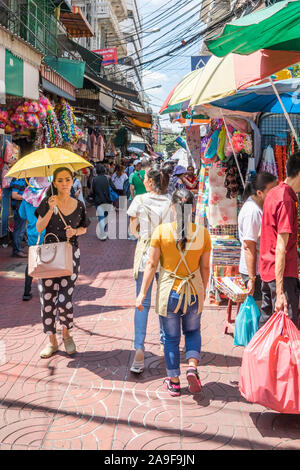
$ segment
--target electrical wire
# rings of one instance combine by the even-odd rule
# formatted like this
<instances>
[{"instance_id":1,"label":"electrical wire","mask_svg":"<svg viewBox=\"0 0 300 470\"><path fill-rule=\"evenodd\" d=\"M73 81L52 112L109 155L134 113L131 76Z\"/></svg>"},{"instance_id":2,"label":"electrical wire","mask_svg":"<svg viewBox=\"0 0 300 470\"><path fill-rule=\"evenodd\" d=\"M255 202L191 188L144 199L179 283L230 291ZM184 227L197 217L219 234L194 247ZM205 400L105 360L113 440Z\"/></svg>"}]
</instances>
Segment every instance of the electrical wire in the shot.
<instances>
[{"instance_id":1,"label":"electrical wire","mask_svg":"<svg viewBox=\"0 0 300 470\"><path fill-rule=\"evenodd\" d=\"M236 16L236 11L228 13L217 20L218 21L209 25L204 27L200 32L195 34L190 37L187 37L185 45L182 44L178 46L178 36L179 34L175 27L176 33L176 38L170 40L164 44L160 44L159 49L151 50L146 54L144 54L144 58L148 57L148 56L162 51L162 49L173 47L171 50L167 51L159 56L149 60L142 62L134 67L128 68L127 71L137 68L143 69L148 68L152 69L154 64L160 66L163 61L164 65L168 62L173 59L172 55L177 53L177 56L185 46L187 51L197 41L208 33L213 33L217 29L224 25L224 23ZM218 6L220 5L216 4L215 8L211 12L212 16L214 16L214 13L219 12ZM247 7L249 2L242 7L238 9L240 13ZM172 31L174 31L174 24L171 20L172 26ZM169 30L163 35L165 36L171 31ZM249 5L253 5L251 1ZM177 48L173 46L177 44ZM186 23L185 21L184 28L185 28ZM133 56L136 54L132 54ZM156 39L159 40L160 38Z\"/></svg>"}]
</instances>

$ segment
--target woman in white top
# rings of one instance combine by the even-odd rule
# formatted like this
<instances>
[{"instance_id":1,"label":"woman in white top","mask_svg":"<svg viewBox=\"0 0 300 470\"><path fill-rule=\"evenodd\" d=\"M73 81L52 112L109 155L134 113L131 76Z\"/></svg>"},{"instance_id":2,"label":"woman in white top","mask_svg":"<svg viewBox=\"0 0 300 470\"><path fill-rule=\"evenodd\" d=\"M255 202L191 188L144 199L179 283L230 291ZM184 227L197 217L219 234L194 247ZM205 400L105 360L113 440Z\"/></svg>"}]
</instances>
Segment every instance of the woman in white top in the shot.
<instances>
[{"instance_id":1,"label":"woman in white top","mask_svg":"<svg viewBox=\"0 0 300 470\"><path fill-rule=\"evenodd\" d=\"M124 184L125 182L128 178L127 174L126 174L123 166L122 165L118 165L115 167L115 171L113 174L111 179L116 189L119 196L120 196L124 195L123 188L124 188Z\"/></svg>"},{"instance_id":2,"label":"woman in white top","mask_svg":"<svg viewBox=\"0 0 300 470\"><path fill-rule=\"evenodd\" d=\"M246 186L243 197L245 202L239 214L238 221L239 236L241 244L241 253L239 270L248 290L248 294L254 297L256 301L260 302L262 297L261 290L261 281L258 270L259 249L263 207L265 199L268 193L273 187L277 185L277 180L275 176L266 172L262 172L255 175L252 181Z\"/></svg>"},{"instance_id":3,"label":"woman in white top","mask_svg":"<svg viewBox=\"0 0 300 470\"><path fill-rule=\"evenodd\" d=\"M169 182L169 176L172 170L169 166L161 168L159 164L148 169L145 175L144 184L148 193L134 197L130 207L127 212L130 218L130 227L131 231L138 239L135 255L134 264L134 274L136 281L136 293L138 297L142 284L144 271L146 266L150 251L150 243L152 235L157 226L163 223L173 222L174 217L171 208L171 200L167 193ZM134 347L136 351L135 357L131 368L131 372L140 373L144 370L144 354L145 348L144 344L146 335L147 323L151 302L152 282L143 303L144 310L141 312L136 309L134 322L135 330ZM160 320L160 342L163 346L163 334ZM158 271L156 277L158 277Z\"/></svg>"}]
</instances>

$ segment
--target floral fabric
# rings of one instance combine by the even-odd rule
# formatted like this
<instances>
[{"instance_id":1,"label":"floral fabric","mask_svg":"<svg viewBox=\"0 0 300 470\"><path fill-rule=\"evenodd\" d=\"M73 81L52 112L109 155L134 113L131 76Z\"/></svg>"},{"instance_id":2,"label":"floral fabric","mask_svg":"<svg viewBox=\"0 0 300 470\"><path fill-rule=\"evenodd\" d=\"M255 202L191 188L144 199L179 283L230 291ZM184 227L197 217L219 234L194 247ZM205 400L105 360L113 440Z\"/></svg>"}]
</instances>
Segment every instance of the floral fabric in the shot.
<instances>
[{"instance_id":1,"label":"floral fabric","mask_svg":"<svg viewBox=\"0 0 300 470\"><path fill-rule=\"evenodd\" d=\"M209 174L209 211L208 218L210 226L229 225L237 225L237 199L227 199L226 196L227 191L225 187L225 182L226 172L225 168L211 167Z\"/></svg>"}]
</instances>

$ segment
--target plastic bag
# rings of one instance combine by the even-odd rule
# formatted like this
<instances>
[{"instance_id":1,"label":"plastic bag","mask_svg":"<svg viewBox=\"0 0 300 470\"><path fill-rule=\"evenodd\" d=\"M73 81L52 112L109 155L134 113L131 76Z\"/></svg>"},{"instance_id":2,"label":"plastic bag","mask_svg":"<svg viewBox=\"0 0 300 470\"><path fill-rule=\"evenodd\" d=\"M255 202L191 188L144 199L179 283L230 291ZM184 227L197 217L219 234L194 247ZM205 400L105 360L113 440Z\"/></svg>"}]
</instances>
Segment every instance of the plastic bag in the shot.
<instances>
[{"instance_id":1,"label":"plastic bag","mask_svg":"<svg viewBox=\"0 0 300 470\"><path fill-rule=\"evenodd\" d=\"M257 331L259 325L260 311L253 297L248 295L246 299L243 303L235 320L234 337L234 345L239 346L247 346L250 341Z\"/></svg>"},{"instance_id":2,"label":"plastic bag","mask_svg":"<svg viewBox=\"0 0 300 470\"><path fill-rule=\"evenodd\" d=\"M248 345L245 349L242 362L239 389L243 397L247 399L249 402L258 403L266 407L281 413L300 414L300 332L290 319L282 312L274 314L263 327L259 329Z\"/></svg>"},{"instance_id":3,"label":"plastic bag","mask_svg":"<svg viewBox=\"0 0 300 470\"><path fill-rule=\"evenodd\" d=\"M258 329L260 315L260 311L253 297L252 296L248 296L245 301L242 305L237 316L235 321L234 336L234 345L239 346L247 346L250 341Z\"/></svg>"},{"instance_id":4,"label":"plastic bag","mask_svg":"<svg viewBox=\"0 0 300 470\"><path fill-rule=\"evenodd\" d=\"M8 141L6 141L4 153L4 162L6 163L10 163L13 158L14 154L14 147L12 143Z\"/></svg>"},{"instance_id":5,"label":"plastic bag","mask_svg":"<svg viewBox=\"0 0 300 470\"><path fill-rule=\"evenodd\" d=\"M5 177L9 170L9 168L7 164L4 164L2 171L1 180L1 185L3 189L6 189L10 187L10 184L12 180L12 178L5 178Z\"/></svg>"},{"instance_id":6,"label":"plastic bag","mask_svg":"<svg viewBox=\"0 0 300 470\"><path fill-rule=\"evenodd\" d=\"M110 197L112 202L114 202L118 200L119 198L118 194L110 187L109 186Z\"/></svg>"}]
</instances>

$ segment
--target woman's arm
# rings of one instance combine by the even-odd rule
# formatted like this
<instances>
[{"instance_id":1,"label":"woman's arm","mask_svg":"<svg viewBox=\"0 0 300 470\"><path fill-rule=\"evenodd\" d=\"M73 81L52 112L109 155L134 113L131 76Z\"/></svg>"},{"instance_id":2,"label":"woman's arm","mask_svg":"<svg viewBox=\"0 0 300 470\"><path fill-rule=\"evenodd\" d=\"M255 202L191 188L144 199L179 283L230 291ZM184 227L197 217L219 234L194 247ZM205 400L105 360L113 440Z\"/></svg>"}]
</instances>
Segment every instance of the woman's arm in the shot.
<instances>
[{"instance_id":1,"label":"woman's arm","mask_svg":"<svg viewBox=\"0 0 300 470\"><path fill-rule=\"evenodd\" d=\"M79 236L84 235L87 231L88 230L84 227L79 227L75 229L74 230L71 226L67 226L65 227L66 233L66 235L68 239L72 238L74 236Z\"/></svg>"},{"instance_id":2,"label":"woman's arm","mask_svg":"<svg viewBox=\"0 0 300 470\"><path fill-rule=\"evenodd\" d=\"M209 251L203 253L200 259L200 265L199 263L200 271L204 288L204 297L206 297L206 292L209 279L210 275L210 258L211 252Z\"/></svg>"},{"instance_id":3,"label":"woman's arm","mask_svg":"<svg viewBox=\"0 0 300 470\"><path fill-rule=\"evenodd\" d=\"M53 214L54 208L57 204L57 200L56 196L51 196L48 201L49 209L47 213L46 213L44 217L39 216L38 220L36 224L36 228L37 230L40 234L45 230L48 225Z\"/></svg>"},{"instance_id":4,"label":"woman's arm","mask_svg":"<svg viewBox=\"0 0 300 470\"><path fill-rule=\"evenodd\" d=\"M140 312L144 308L142 304L146 296L146 294L156 272L160 258L161 252L160 248L155 247L151 247L148 261L147 262L143 278L141 289L136 301L136 307Z\"/></svg>"},{"instance_id":5,"label":"woman's arm","mask_svg":"<svg viewBox=\"0 0 300 470\"><path fill-rule=\"evenodd\" d=\"M139 219L136 217L130 217L130 229L132 234L137 238L139 238L139 234L137 229L139 225Z\"/></svg>"}]
</instances>

